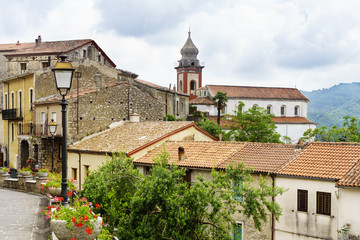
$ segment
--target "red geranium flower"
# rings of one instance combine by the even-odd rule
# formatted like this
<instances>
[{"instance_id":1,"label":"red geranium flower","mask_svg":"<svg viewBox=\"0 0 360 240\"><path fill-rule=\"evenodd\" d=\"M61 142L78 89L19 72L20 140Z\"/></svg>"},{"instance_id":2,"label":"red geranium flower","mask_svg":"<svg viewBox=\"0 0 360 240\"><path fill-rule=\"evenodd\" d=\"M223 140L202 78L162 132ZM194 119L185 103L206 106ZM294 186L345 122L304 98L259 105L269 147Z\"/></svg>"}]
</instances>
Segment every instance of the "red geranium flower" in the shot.
<instances>
[{"instance_id":1,"label":"red geranium flower","mask_svg":"<svg viewBox=\"0 0 360 240\"><path fill-rule=\"evenodd\" d=\"M76 219L74 218L72 218L72 222L75 223L76 221Z\"/></svg>"},{"instance_id":2,"label":"red geranium flower","mask_svg":"<svg viewBox=\"0 0 360 240\"><path fill-rule=\"evenodd\" d=\"M48 208L49 210L54 207L53 205L49 205Z\"/></svg>"},{"instance_id":3,"label":"red geranium flower","mask_svg":"<svg viewBox=\"0 0 360 240\"><path fill-rule=\"evenodd\" d=\"M68 191L70 192L67 192L67 196L73 196L73 192L72 191Z\"/></svg>"},{"instance_id":4,"label":"red geranium flower","mask_svg":"<svg viewBox=\"0 0 360 240\"><path fill-rule=\"evenodd\" d=\"M96 209L97 208L101 208L101 207L99 204L95 204Z\"/></svg>"},{"instance_id":5,"label":"red geranium flower","mask_svg":"<svg viewBox=\"0 0 360 240\"><path fill-rule=\"evenodd\" d=\"M78 227L82 227L83 225L83 223L75 223L75 226Z\"/></svg>"},{"instance_id":6,"label":"red geranium flower","mask_svg":"<svg viewBox=\"0 0 360 240\"><path fill-rule=\"evenodd\" d=\"M91 235L93 230L89 227L86 229L86 232L90 235Z\"/></svg>"}]
</instances>

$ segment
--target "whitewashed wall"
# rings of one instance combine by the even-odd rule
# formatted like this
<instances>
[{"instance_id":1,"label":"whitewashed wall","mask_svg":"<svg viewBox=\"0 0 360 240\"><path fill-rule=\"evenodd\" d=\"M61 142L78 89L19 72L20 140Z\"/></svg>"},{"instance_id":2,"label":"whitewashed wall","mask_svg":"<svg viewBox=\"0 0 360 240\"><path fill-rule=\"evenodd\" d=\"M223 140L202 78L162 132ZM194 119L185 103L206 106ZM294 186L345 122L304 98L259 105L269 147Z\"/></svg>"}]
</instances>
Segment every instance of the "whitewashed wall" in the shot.
<instances>
[{"instance_id":1,"label":"whitewashed wall","mask_svg":"<svg viewBox=\"0 0 360 240\"><path fill-rule=\"evenodd\" d=\"M291 143L297 143L300 138L302 137L304 132L310 128L315 130L316 126L315 124L275 124L277 127L276 131L282 135L280 136L288 137L291 139Z\"/></svg>"},{"instance_id":2,"label":"whitewashed wall","mask_svg":"<svg viewBox=\"0 0 360 240\"><path fill-rule=\"evenodd\" d=\"M276 197L276 202L279 203L283 210L283 213L278 222L275 223L275 240L296 239L302 240L327 239L337 239L337 234L339 217L338 213L339 203L335 193L337 189L334 181L325 181L296 178L280 177L275 177L275 186L284 187L288 189L282 196ZM331 215L316 214L316 191L331 193ZM297 211L297 189L308 190L308 212Z\"/></svg>"},{"instance_id":3,"label":"whitewashed wall","mask_svg":"<svg viewBox=\"0 0 360 240\"><path fill-rule=\"evenodd\" d=\"M350 225L350 234L356 235L360 235L360 189L358 188L340 188L339 191L339 229L345 225L348 224Z\"/></svg>"}]
</instances>

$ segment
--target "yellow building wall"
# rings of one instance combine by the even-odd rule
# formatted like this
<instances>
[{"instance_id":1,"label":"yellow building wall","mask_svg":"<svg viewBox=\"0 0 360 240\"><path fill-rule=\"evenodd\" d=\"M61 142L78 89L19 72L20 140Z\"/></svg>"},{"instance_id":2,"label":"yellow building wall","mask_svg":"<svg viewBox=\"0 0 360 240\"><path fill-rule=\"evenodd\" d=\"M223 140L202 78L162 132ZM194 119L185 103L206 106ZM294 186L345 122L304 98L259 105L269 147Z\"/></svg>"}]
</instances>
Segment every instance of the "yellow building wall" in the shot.
<instances>
[{"instance_id":1,"label":"yellow building wall","mask_svg":"<svg viewBox=\"0 0 360 240\"><path fill-rule=\"evenodd\" d=\"M20 122L22 130L26 124L34 123L34 113L32 104L30 104L30 89L34 89L34 74L28 74L22 76L11 78L4 81L3 98L3 109L17 109L16 117L20 116L20 101L21 103L21 113L22 119L16 120L4 120L4 142L6 146L7 144L9 155L9 164L8 162L10 168L20 168L19 160L17 159L18 151L18 146L19 124ZM34 90L33 91L32 102L35 99ZM14 101L12 101L12 93L14 93ZM12 138L12 132L14 132L14 138ZM21 102L20 99L20 91L21 93Z\"/></svg>"},{"instance_id":2,"label":"yellow building wall","mask_svg":"<svg viewBox=\"0 0 360 240\"><path fill-rule=\"evenodd\" d=\"M35 124L39 127L42 123L42 115L44 112L45 116L45 123L46 127L51 122L52 118L54 118L54 122L56 122L57 126L56 134L55 135L61 136L62 134L62 122L61 107L58 102L56 103L36 105L35 114Z\"/></svg>"},{"instance_id":3,"label":"yellow building wall","mask_svg":"<svg viewBox=\"0 0 360 240\"><path fill-rule=\"evenodd\" d=\"M76 186L79 187L79 182L81 186L86 178L86 168L90 169L91 171L96 170L108 160L112 158L104 154L86 153L82 153L68 152L68 177L70 178L77 179L77 183ZM207 141L213 141L213 139L203 133L199 131L194 127L191 127L180 132L174 134L139 151L135 153L130 156L132 158L137 159L145 155L149 151L162 144L168 140L184 140Z\"/></svg>"}]
</instances>

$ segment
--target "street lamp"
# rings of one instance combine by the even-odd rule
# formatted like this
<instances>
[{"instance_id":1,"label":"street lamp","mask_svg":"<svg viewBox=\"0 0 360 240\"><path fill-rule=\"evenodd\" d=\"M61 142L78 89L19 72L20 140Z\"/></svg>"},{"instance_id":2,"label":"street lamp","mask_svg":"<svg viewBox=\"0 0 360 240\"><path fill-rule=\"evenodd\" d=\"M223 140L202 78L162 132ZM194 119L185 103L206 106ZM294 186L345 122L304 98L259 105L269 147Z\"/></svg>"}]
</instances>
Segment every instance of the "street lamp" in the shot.
<instances>
[{"instance_id":1,"label":"street lamp","mask_svg":"<svg viewBox=\"0 0 360 240\"><path fill-rule=\"evenodd\" d=\"M75 70L72 66L71 63L66 60L67 56L63 54L59 56L61 60L57 62L55 66L52 70L54 73L55 80L57 89L62 97L60 105L62 106L62 176L61 191L61 195L64 199L62 205L66 207L68 206L67 187L68 183L67 182L67 144L66 113L66 109L67 103L65 97L70 89L72 81L73 74Z\"/></svg>"},{"instance_id":2,"label":"street lamp","mask_svg":"<svg viewBox=\"0 0 360 240\"><path fill-rule=\"evenodd\" d=\"M51 139L52 143L52 165L51 170L53 173L54 169L54 144L55 136L57 128L56 122L54 122L54 119L51 119L51 121L49 125L49 131L52 137Z\"/></svg>"}]
</instances>

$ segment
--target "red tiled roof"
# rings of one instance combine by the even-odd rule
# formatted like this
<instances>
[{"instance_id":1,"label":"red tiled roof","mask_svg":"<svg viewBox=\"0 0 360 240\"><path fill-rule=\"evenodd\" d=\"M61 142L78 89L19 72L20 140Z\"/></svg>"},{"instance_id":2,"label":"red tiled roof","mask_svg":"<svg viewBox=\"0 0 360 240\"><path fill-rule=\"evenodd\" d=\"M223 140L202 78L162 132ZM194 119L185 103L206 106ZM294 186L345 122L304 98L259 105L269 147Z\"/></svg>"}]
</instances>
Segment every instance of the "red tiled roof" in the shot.
<instances>
[{"instance_id":1,"label":"red tiled roof","mask_svg":"<svg viewBox=\"0 0 360 240\"><path fill-rule=\"evenodd\" d=\"M304 117L272 117L272 119L274 122L275 123L279 123L279 124L283 123L298 124L296 123L302 124L300 123L309 124L314 124L314 122L313 122L308 119Z\"/></svg>"},{"instance_id":2,"label":"red tiled roof","mask_svg":"<svg viewBox=\"0 0 360 240\"><path fill-rule=\"evenodd\" d=\"M360 157L360 143L347 143L313 142L308 144L294 160L285 165L282 169L278 171L278 174L296 176L318 178L339 180L344 177L359 159Z\"/></svg>"},{"instance_id":3,"label":"red tiled roof","mask_svg":"<svg viewBox=\"0 0 360 240\"><path fill-rule=\"evenodd\" d=\"M29 48L35 46L35 42L31 43L16 43L4 44L0 44L0 52L11 51L15 51L19 49L25 48Z\"/></svg>"},{"instance_id":4,"label":"red tiled roof","mask_svg":"<svg viewBox=\"0 0 360 240\"><path fill-rule=\"evenodd\" d=\"M209 168L216 168L223 169L232 162L244 162L245 166L253 168L254 171L267 173L268 172L273 172L285 163L292 159L296 154L294 149L295 145L276 144L264 143L234 142L217 142L187 141L167 141L165 144L154 149L144 156L134 161L135 164L153 164L153 158L157 156L165 148L170 154L170 159L169 163L172 163L184 167ZM185 151L185 160L179 160L178 153L178 147L183 147Z\"/></svg>"},{"instance_id":5,"label":"red tiled roof","mask_svg":"<svg viewBox=\"0 0 360 240\"><path fill-rule=\"evenodd\" d=\"M276 171L286 163L294 158L298 154L295 150L295 145L285 144L263 143L256 143L248 142L244 147L234 154L228 159L218 166L218 168L224 168L232 162L237 163L242 162L248 167L253 168L255 172L271 173Z\"/></svg>"},{"instance_id":6,"label":"red tiled roof","mask_svg":"<svg viewBox=\"0 0 360 240\"><path fill-rule=\"evenodd\" d=\"M17 50L4 55L7 56L16 56L41 55L56 54L67 53L88 44L92 43L95 48L98 49L113 67L117 67L116 66L103 50L98 46L96 42L91 39L83 39L79 40L75 40L53 41L42 41L40 46L38 46L34 43L22 43L25 47L14 48ZM1 46L2 45L9 45L16 46L16 44L0 44L0 45L0 49L8 47L6 46Z\"/></svg>"},{"instance_id":7,"label":"red tiled roof","mask_svg":"<svg viewBox=\"0 0 360 240\"><path fill-rule=\"evenodd\" d=\"M191 104L206 105L214 105L214 101L213 101L208 97L197 97L199 98L192 99L189 103Z\"/></svg>"},{"instance_id":8,"label":"red tiled roof","mask_svg":"<svg viewBox=\"0 0 360 240\"><path fill-rule=\"evenodd\" d=\"M211 91L214 96L219 92L227 93L227 98L248 98L255 99L253 98L260 99L277 99L296 100L300 100L309 101L309 99L301 93L298 89L294 88L285 88L263 87L239 86L215 85L207 85L208 89Z\"/></svg>"},{"instance_id":9,"label":"red tiled roof","mask_svg":"<svg viewBox=\"0 0 360 240\"><path fill-rule=\"evenodd\" d=\"M165 135L171 135L177 132L177 130L194 126L195 124L192 122L181 121L177 122L165 121L147 121L143 122L125 122L119 126L88 137L74 144L67 149L70 151L79 151L90 152L107 153L123 151L128 153L137 149L150 142L155 142L162 138Z\"/></svg>"},{"instance_id":10,"label":"red tiled roof","mask_svg":"<svg viewBox=\"0 0 360 240\"><path fill-rule=\"evenodd\" d=\"M346 187L360 187L360 160L359 160L350 171L346 173L344 177L337 182L337 186Z\"/></svg>"},{"instance_id":11,"label":"red tiled roof","mask_svg":"<svg viewBox=\"0 0 360 240\"><path fill-rule=\"evenodd\" d=\"M47 54L57 54L66 53L82 46L90 43L94 40L88 39L84 39L82 40L77 40L57 41L53 41L49 42L43 41L40 46L34 46L27 48L23 48L11 53L5 55L8 56L28 55Z\"/></svg>"},{"instance_id":12,"label":"red tiled roof","mask_svg":"<svg viewBox=\"0 0 360 240\"><path fill-rule=\"evenodd\" d=\"M166 141L163 145L156 148L152 150L147 154L140 158L134 161L135 164L153 164L153 158L159 155L164 148L170 153L170 157L169 164L173 163L179 166L187 167L206 168L214 168L221 163L226 160L229 156L245 146L245 143L237 142L221 142L217 141L213 142L203 141ZM178 151L178 147L183 147L185 151L185 159L179 162Z\"/></svg>"}]
</instances>

